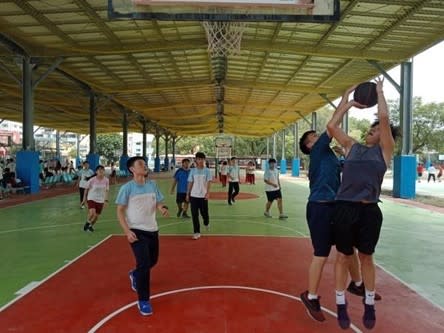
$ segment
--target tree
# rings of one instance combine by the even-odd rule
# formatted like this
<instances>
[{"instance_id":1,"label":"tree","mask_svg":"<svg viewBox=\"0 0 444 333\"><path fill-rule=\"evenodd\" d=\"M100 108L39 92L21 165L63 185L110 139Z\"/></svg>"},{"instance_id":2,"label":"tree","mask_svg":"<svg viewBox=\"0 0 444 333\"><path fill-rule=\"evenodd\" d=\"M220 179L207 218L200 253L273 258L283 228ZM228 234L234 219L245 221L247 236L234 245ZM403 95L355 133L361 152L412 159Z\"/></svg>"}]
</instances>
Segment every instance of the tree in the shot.
<instances>
[{"instance_id":1,"label":"tree","mask_svg":"<svg viewBox=\"0 0 444 333\"><path fill-rule=\"evenodd\" d=\"M114 133L115 134L101 134L97 135L97 139L96 144L97 154L104 157L107 161L107 163L114 162L118 160L120 155L122 151L122 135Z\"/></svg>"},{"instance_id":2,"label":"tree","mask_svg":"<svg viewBox=\"0 0 444 333\"><path fill-rule=\"evenodd\" d=\"M444 135L444 103L433 103L423 104L421 97L414 97L412 106L413 110L413 125L412 131L413 143L412 152L415 154L423 155L429 152L444 152L444 143L443 139ZM392 122L396 125L399 125L400 121L399 101L388 100Z\"/></svg>"}]
</instances>

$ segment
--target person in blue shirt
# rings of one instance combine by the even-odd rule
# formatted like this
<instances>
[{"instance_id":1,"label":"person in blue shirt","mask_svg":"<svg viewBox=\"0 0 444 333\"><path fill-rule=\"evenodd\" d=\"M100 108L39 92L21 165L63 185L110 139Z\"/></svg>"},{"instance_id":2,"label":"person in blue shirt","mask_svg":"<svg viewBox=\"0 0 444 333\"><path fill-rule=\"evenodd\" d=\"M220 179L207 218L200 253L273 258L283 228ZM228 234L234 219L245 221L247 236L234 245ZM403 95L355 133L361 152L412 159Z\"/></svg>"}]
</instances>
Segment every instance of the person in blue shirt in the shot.
<instances>
[{"instance_id":1,"label":"person in blue shirt","mask_svg":"<svg viewBox=\"0 0 444 333\"><path fill-rule=\"evenodd\" d=\"M140 156L128 158L127 164L127 168L132 175L133 173L133 179L121 187L116 199L118 220L132 249L136 262L136 268L129 272L131 287L138 295L138 306L139 310L142 315L150 315L153 313L150 301L150 271L158 261L159 249L159 243L158 226L156 218L156 209L160 210L163 216L167 217L169 215L167 206L163 203L164 197L160 191L156 183L145 178L148 168L144 159Z\"/></svg>"},{"instance_id":2,"label":"person in blue shirt","mask_svg":"<svg viewBox=\"0 0 444 333\"><path fill-rule=\"evenodd\" d=\"M176 203L178 208L177 217L188 218L190 217L187 215L188 203L186 199L186 195L188 186L188 178L190 171L189 164L190 160L186 158L181 161L181 167L175 172L174 176L174 180L170 192L172 195L177 184Z\"/></svg>"},{"instance_id":3,"label":"person in blue shirt","mask_svg":"<svg viewBox=\"0 0 444 333\"><path fill-rule=\"evenodd\" d=\"M193 239L196 240L201 237L200 229L199 214L200 211L204 225L207 231L209 230L209 224L210 222L209 217L208 202L212 177L210 170L206 167L205 162L206 155L202 152L196 152L195 159L196 167L191 169L188 179L188 187L186 200L190 202L193 225Z\"/></svg>"}]
</instances>

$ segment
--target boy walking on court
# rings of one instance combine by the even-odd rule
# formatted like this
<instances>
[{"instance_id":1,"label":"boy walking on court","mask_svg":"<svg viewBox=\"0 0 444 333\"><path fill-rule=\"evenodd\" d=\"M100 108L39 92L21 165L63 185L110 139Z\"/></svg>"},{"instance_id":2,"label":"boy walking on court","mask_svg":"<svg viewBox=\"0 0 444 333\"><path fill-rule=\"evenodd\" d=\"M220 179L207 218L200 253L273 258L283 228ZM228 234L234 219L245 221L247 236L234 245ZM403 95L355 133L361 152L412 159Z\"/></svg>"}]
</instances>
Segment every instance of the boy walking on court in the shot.
<instances>
[{"instance_id":1,"label":"boy walking on court","mask_svg":"<svg viewBox=\"0 0 444 333\"><path fill-rule=\"evenodd\" d=\"M84 194L88 179L94 175L94 173L89 167L89 162L85 160L82 164L82 168L78 173L78 178L76 184L75 182L75 186L79 188L80 202L80 207L81 209L85 208L84 203L83 205Z\"/></svg>"},{"instance_id":2,"label":"boy walking on court","mask_svg":"<svg viewBox=\"0 0 444 333\"><path fill-rule=\"evenodd\" d=\"M239 194L240 188L239 189L240 175L240 169L238 165L237 164L236 159L237 158L233 157L230 160L230 164L228 168L227 175L228 180L229 184L228 189L228 204L231 205L235 202L235 197Z\"/></svg>"},{"instance_id":3,"label":"boy walking on court","mask_svg":"<svg viewBox=\"0 0 444 333\"><path fill-rule=\"evenodd\" d=\"M116 199L117 209L117 216L133 252L136 262L136 268L129 272L131 287L138 295L138 309L143 316L151 315L153 311L150 302L150 271L157 262L159 253L159 246L158 225L156 219L156 209L159 209L163 216L168 217L168 207L163 204L164 197L160 191L156 183L150 180L146 180L145 176L148 170L145 160L140 156L128 158L127 164L127 168L132 175L133 173L133 179L121 187Z\"/></svg>"},{"instance_id":4,"label":"boy walking on court","mask_svg":"<svg viewBox=\"0 0 444 333\"><path fill-rule=\"evenodd\" d=\"M188 201L186 200L186 196L188 185L188 177L190 172L189 165L190 160L186 158L181 161L181 168L177 169L174 175L174 180L170 192L172 195L177 184L176 203L178 208L177 217L188 218L190 217L187 214L188 205Z\"/></svg>"},{"instance_id":5,"label":"boy walking on court","mask_svg":"<svg viewBox=\"0 0 444 333\"><path fill-rule=\"evenodd\" d=\"M199 211L203 219L203 222L207 230L209 229L209 221L208 202L212 177L209 169L205 165L205 154L202 152L196 152L195 159L196 167L191 169L188 179L188 189L186 199L190 202L193 225L193 239L196 240L201 237L200 230Z\"/></svg>"},{"instance_id":6,"label":"boy walking on court","mask_svg":"<svg viewBox=\"0 0 444 333\"><path fill-rule=\"evenodd\" d=\"M93 227L97 221L99 216L103 210L104 206L108 204L109 184L109 180L105 176L105 171L104 166L100 165L96 167L96 176L95 176L88 180L85 188L84 197L82 204L83 205L87 204L88 210L88 217L83 229L84 231L88 231L95 232Z\"/></svg>"},{"instance_id":7,"label":"boy walking on court","mask_svg":"<svg viewBox=\"0 0 444 333\"><path fill-rule=\"evenodd\" d=\"M268 162L269 166L264 173L265 190L267 198L267 202L265 208L264 216L268 218L272 217L269 211L274 200L278 201L277 202L279 213L279 219L283 220L289 217L283 213L283 209L281 189L279 178L279 171L275 168L276 162L275 158L270 158Z\"/></svg>"}]
</instances>

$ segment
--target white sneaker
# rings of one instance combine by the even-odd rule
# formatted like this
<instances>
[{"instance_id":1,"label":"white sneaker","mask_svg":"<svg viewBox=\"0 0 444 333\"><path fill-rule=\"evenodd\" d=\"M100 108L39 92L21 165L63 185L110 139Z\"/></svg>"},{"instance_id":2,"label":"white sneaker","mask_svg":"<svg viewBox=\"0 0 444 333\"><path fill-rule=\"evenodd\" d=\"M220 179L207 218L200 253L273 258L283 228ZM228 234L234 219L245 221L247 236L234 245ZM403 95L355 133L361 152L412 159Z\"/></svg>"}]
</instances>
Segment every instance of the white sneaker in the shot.
<instances>
[{"instance_id":1,"label":"white sneaker","mask_svg":"<svg viewBox=\"0 0 444 333\"><path fill-rule=\"evenodd\" d=\"M192 238L195 240L199 239L201 237L200 233L194 233Z\"/></svg>"},{"instance_id":2,"label":"white sneaker","mask_svg":"<svg viewBox=\"0 0 444 333\"><path fill-rule=\"evenodd\" d=\"M287 219L288 217L288 216L284 214L280 214L279 217L280 220Z\"/></svg>"},{"instance_id":3,"label":"white sneaker","mask_svg":"<svg viewBox=\"0 0 444 333\"><path fill-rule=\"evenodd\" d=\"M264 216L268 218L271 218L272 217L270 213L268 212L264 212Z\"/></svg>"},{"instance_id":4,"label":"white sneaker","mask_svg":"<svg viewBox=\"0 0 444 333\"><path fill-rule=\"evenodd\" d=\"M206 227L205 225L205 229L208 233L210 229L208 224Z\"/></svg>"}]
</instances>

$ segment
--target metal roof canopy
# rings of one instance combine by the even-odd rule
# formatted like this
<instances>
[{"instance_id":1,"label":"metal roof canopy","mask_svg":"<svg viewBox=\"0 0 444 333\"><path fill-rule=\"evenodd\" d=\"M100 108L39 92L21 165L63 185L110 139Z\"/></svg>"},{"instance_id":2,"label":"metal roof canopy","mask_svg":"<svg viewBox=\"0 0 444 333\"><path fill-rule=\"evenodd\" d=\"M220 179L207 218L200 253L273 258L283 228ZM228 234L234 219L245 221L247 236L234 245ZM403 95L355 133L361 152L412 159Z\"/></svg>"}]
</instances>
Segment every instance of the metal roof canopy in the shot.
<instances>
[{"instance_id":1,"label":"metal roof canopy","mask_svg":"<svg viewBox=\"0 0 444 333\"><path fill-rule=\"evenodd\" d=\"M58 68L41 81L35 91L34 125L87 134L89 125L89 95L79 83L91 88L99 97L97 119L97 132L121 132L122 107L135 112L129 115L130 131L141 131L141 119L146 119L178 135L194 135L217 134L220 130L220 115L223 110L223 131L228 134L247 136L266 136L295 122L326 104L324 97L333 100L352 84L368 80L377 75L378 71L368 60L376 61L380 67L387 70L443 40L444 22L444 0L340 0L339 21L333 23L287 22L248 22L243 35L240 54L222 59L211 59L207 51L207 42L204 29L198 21L124 20L108 20L108 5L102 0L82 0L24 1L3 0L0 11L0 118L22 122L22 94L19 84L22 74L20 66L22 51L32 58L35 78L42 77L58 59L63 59ZM223 104L217 101L223 92Z\"/></svg>"}]
</instances>

